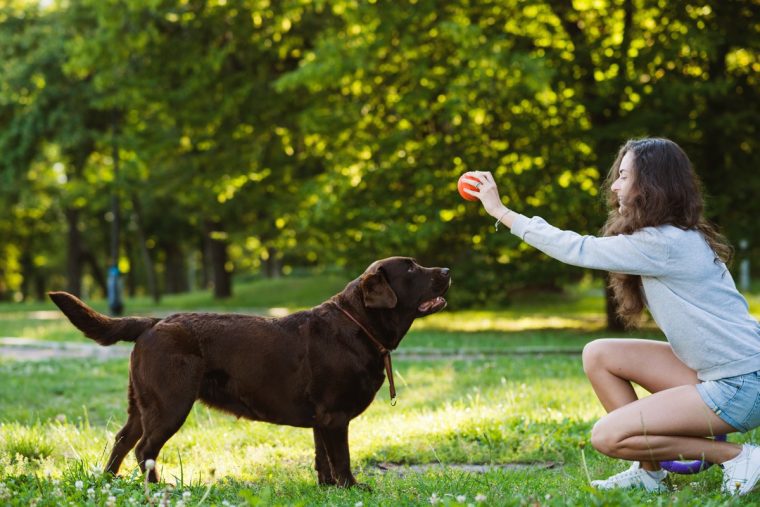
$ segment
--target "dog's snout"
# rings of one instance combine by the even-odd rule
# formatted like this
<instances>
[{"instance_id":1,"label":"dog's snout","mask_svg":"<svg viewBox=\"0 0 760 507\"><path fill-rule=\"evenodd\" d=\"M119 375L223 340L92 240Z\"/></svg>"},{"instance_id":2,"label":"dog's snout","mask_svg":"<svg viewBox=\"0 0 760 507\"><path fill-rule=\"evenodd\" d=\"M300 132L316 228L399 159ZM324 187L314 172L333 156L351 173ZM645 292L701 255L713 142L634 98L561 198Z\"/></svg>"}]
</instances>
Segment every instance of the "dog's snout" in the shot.
<instances>
[{"instance_id":1,"label":"dog's snout","mask_svg":"<svg viewBox=\"0 0 760 507\"><path fill-rule=\"evenodd\" d=\"M433 283L437 290L441 290L446 291L452 282L449 268L438 268L438 272Z\"/></svg>"}]
</instances>

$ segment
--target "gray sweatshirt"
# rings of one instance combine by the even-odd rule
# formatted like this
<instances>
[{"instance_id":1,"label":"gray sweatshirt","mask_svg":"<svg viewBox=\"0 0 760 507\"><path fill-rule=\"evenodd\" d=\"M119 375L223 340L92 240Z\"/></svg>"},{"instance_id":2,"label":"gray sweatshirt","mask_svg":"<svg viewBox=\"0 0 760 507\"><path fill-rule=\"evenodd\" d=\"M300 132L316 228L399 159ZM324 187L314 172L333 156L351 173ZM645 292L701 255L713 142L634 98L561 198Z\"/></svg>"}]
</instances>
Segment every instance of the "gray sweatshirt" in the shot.
<instances>
[{"instance_id":1,"label":"gray sweatshirt","mask_svg":"<svg viewBox=\"0 0 760 507\"><path fill-rule=\"evenodd\" d=\"M511 228L512 233L539 250L565 263L588 268L641 276L646 304L654 320L664 333L678 358L697 373L700 380L704 381L730 377L760 370L760 323L750 314L746 300L738 291L731 275L724 263L715 260L715 255L699 231L682 229L669 225L644 228L632 234L606 237L583 236L571 231L560 230L539 217L530 218L517 214Z\"/></svg>"}]
</instances>

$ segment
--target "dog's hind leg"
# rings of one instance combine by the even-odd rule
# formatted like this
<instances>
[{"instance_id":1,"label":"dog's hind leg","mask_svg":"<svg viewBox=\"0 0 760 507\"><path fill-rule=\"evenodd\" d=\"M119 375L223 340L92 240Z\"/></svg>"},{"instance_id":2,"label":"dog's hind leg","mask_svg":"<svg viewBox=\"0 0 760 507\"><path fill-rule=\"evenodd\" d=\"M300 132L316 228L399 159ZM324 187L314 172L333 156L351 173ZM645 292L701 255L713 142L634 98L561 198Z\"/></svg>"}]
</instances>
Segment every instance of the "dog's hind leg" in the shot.
<instances>
[{"instance_id":1,"label":"dog's hind leg","mask_svg":"<svg viewBox=\"0 0 760 507\"><path fill-rule=\"evenodd\" d=\"M135 390L140 411L143 433L136 447L135 452L140 469L145 473L147 460L156 461L161 448L180 428L184 423L194 403L198 397L202 374L202 363L199 357L182 356L168 359L175 362L172 368L167 368L167 355L156 354L147 358L142 358L140 369L143 378L151 379L150 384L143 381L135 383ZM155 467L148 471L148 481L158 482L158 475Z\"/></svg>"},{"instance_id":2,"label":"dog's hind leg","mask_svg":"<svg viewBox=\"0 0 760 507\"><path fill-rule=\"evenodd\" d=\"M116 475L125 456L135 445L143 433L140 412L135 399L134 390L131 379L130 380L128 391L128 419L123 428L117 433L114 446L106 466L106 471L112 474Z\"/></svg>"},{"instance_id":3,"label":"dog's hind leg","mask_svg":"<svg viewBox=\"0 0 760 507\"><path fill-rule=\"evenodd\" d=\"M143 410L142 419L143 434L137 445L135 452L141 470L146 473L145 461L151 460L155 462L161 449L168 440L178 431L185 421L195 401L194 397L185 396L184 399L178 397L173 400L173 405L170 410L154 410L147 412ZM155 467L148 471L148 481L153 482L158 482L158 475Z\"/></svg>"},{"instance_id":4,"label":"dog's hind leg","mask_svg":"<svg viewBox=\"0 0 760 507\"><path fill-rule=\"evenodd\" d=\"M317 428L313 428L315 448L315 466L318 476L318 484L323 485L336 485L336 481L333 476L332 469L327 455L327 451L322 433L324 430Z\"/></svg>"}]
</instances>

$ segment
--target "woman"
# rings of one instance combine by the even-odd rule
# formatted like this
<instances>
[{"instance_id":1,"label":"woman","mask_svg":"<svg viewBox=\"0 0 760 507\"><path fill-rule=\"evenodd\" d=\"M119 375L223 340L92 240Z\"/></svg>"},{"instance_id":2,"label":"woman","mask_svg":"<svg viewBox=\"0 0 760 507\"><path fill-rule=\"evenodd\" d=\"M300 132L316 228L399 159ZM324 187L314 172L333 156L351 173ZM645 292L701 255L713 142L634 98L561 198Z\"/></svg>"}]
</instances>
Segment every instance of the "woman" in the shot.
<instances>
[{"instance_id":1,"label":"woman","mask_svg":"<svg viewBox=\"0 0 760 507\"><path fill-rule=\"evenodd\" d=\"M589 342L583 350L583 366L595 392L608 414L592 428L591 444L599 451L609 456L634 462L628 470L591 484L600 489L641 487L653 492L663 490L666 472L659 467L659 460L705 459L723 466L723 491L733 494L747 494L760 479L760 447L716 441L705 437L739 431L744 433L760 425L760 325L749 313L747 302L737 290L726 265L732 250L723 237L704 219L700 183L686 154L672 140L653 138L628 141L620 150L608 176L610 213L600 238L557 229L540 218L522 216L503 205L491 173L474 171L470 183L478 188L467 192L479 198L487 212L515 235L550 256L569 264L612 272L611 283L623 319L629 324L635 324L645 305L669 342L634 339L602 339ZM631 383L638 384L653 394L638 400Z\"/></svg>"}]
</instances>

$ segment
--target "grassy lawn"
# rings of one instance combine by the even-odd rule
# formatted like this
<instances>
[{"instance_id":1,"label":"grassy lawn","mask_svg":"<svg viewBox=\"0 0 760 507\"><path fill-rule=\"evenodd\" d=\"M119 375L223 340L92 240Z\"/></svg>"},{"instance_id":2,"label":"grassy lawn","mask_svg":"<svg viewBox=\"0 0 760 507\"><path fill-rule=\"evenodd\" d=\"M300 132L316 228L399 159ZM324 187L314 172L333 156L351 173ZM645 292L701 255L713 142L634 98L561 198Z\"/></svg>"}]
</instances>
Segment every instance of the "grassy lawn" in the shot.
<instances>
[{"instance_id":1,"label":"grassy lawn","mask_svg":"<svg viewBox=\"0 0 760 507\"><path fill-rule=\"evenodd\" d=\"M579 352L592 337L604 336L601 297L593 288L570 295L521 302L505 310L459 311L452 309L416 323L394 357L399 403L390 407L386 384L367 411L351 423L350 436L353 469L358 480L370 488L339 489L318 487L313 469L312 431L235 419L196 404L186 424L163 448L158 465L164 482L145 487L132 454L125 460L119 479L100 474L115 435L125 420L127 360L66 359L49 361L23 362L0 358L0 505L265 505L710 505L756 505L760 492L735 500L719 494L720 472L717 466L693 476L673 476L671 493L598 492L588 487L588 478L603 478L626 467L623 463L603 457L586 444L591 427L603 412L583 374ZM193 308L269 313L312 306L341 288L344 281L332 276L250 283L236 287L236 299L217 305L205 294L166 298L158 308L146 300L128 301L129 313L158 314ZM60 341L86 341L48 305L0 306L0 336ZM759 432L730 436L732 442L758 441ZM484 472L465 469L462 465L489 465ZM660 337L656 330L646 329L635 336ZM760 300L753 295L749 300L756 315Z\"/></svg>"}]
</instances>

